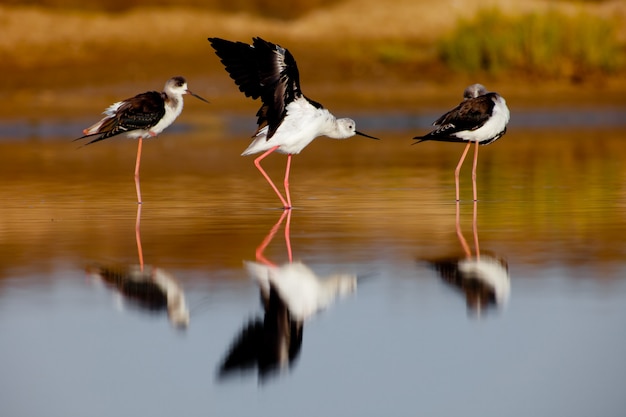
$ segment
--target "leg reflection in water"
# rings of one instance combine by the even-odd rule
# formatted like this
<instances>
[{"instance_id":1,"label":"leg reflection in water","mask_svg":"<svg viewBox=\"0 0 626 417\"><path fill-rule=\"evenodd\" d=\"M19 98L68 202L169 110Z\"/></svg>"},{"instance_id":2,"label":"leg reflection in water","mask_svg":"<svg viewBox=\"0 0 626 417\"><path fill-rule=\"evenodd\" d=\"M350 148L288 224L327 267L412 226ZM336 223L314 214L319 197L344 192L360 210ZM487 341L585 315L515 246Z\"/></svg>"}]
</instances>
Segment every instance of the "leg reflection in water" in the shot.
<instances>
[{"instance_id":1,"label":"leg reflection in water","mask_svg":"<svg viewBox=\"0 0 626 417\"><path fill-rule=\"evenodd\" d=\"M237 372L258 369L259 382L265 382L267 378L289 368L294 364L300 353L303 334L303 322L294 318L288 308L287 304L275 288L269 285L259 287L264 312L263 316L248 320L231 345L228 353L218 370L218 378L223 379ZM250 269L249 264L258 265L258 272L263 280L268 282L270 271L279 267L265 257L264 252L273 239L283 223L285 221L285 240L289 262L284 265L292 265L292 253L290 239L290 224L292 210L284 210L278 221L256 249L255 253L257 262L246 262L246 266Z\"/></svg>"},{"instance_id":2,"label":"leg reflection in water","mask_svg":"<svg viewBox=\"0 0 626 417\"><path fill-rule=\"evenodd\" d=\"M457 200L456 205L456 233L464 253L463 257L448 257L429 262L439 274L443 281L463 292L469 313L476 316L481 316L484 309L502 307L508 300L510 293L510 279L507 261L503 258L495 254L486 252L480 252L477 222L477 200L473 204L472 227L474 247L473 253L461 230L460 213L460 206Z\"/></svg>"},{"instance_id":3,"label":"leg reflection in water","mask_svg":"<svg viewBox=\"0 0 626 417\"><path fill-rule=\"evenodd\" d=\"M140 271L143 272L144 268L144 263L142 246L141 241L141 232L140 228L141 216L142 204L138 204L136 219L135 230L136 241L138 252L138 256Z\"/></svg>"},{"instance_id":4,"label":"leg reflection in water","mask_svg":"<svg viewBox=\"0 0 626 417\"><path fill-rule=\"evenodd\" d=\"M293 260L290 238L290 226L292 210L284 210L277 223L272 228L268 234L257 248L255 253L257 261L269 266L274 266L276 265L265 258L264 252L267 247L272 241L278 230L285 219L286 219L285 228L285 234L284 234L288 257L290 264Z\"/></svg>"},{"instance_id":5,"label":"leg reflection in water","mask_svg":"<svg viewBox=\"0 0 626 417\"><path fill-rule=\"evenodd\" d=\"M258 284L264 311L263 318L249 320L233 342L226 357L219 368L218 376L221 379L234 373L257 368L261 382L270 375L290 368L299 354L302 342L304 322L310 319L319 311L326 308L339 296L350 294L356 290L357 279L355 274L335 274L325 278L321 278L302 262L293 261L290 238L290 225L292 210L285 210L277 222L255 251L256 262L245 262L246 269L251 278ZM266 258L264 252L275 236L283 223L285 224L285 239L289 261L281 265L277 265Z\"/></svg>"},{"instance_id":6,"label":"leg reflection in water","mask_svg":"<svg viewBox=\"0 0 626 417\"><path fill-rule=\"evenodd\" d=\"M161 268L145 265L143 255L140 230L142 204L138 204L135 226L135 236L137 247L139 265L96 266L89 269L90 275L106 284L120 295L123 302L147 312L152 313L167 310L168 316L171 323L175 328L187 328L189 324L189 311L185 301L185 296L182 288L174 276Z\"/></svg>"}]
</instances>

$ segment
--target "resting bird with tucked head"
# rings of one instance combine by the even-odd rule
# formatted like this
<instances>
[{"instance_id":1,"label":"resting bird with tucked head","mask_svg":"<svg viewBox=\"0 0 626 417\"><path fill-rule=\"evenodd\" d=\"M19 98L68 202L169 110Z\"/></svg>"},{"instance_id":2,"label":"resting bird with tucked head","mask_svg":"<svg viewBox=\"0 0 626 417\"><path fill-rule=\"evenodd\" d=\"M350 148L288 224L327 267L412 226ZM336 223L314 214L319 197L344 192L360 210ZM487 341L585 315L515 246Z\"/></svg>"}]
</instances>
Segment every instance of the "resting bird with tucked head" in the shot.
<instances>
[{"instance_id":1,"label":"resting bird with tucked head","mask_svg":"<svg viewBox=\"0 0 626 417\"><path fill-rule=\"evenodd\" d=\"M466 88L463 95L464 99L460 104L437 119L433 124L436 128L424 136L416 136L417 143L429 140L451 142L467 142L466 147L455 170L456 201L460 201L459 184L459 172L472 142L476 144L472 174L473 186L473 199L477 201L476 173L478 150L478 145L487 145L502 137L506 132L508 123L510 119L510 113L504 98L495 92L488 92L482 84L473 84Z\"/></svg>"}]
</instances>

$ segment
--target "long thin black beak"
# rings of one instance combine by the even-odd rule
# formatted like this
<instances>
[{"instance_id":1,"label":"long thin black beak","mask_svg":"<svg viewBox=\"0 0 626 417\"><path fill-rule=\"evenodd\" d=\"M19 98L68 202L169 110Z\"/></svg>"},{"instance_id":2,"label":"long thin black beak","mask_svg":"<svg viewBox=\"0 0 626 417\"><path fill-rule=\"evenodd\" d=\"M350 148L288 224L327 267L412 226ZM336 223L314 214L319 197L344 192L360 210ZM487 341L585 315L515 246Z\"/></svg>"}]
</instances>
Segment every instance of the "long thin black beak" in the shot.
<instances>
[{"instance_id":1,"label":"long thin black beak","mask_svg":"<svg viewBox=\"0 0 626 417\"><path fill-rule=\"evenodd\" d=\"M355 134L369 138L377 140L381 140L380 139L363 133L358 131L355 131Z\"/></svg>"},{"instance_id":2,"label":"long thin black beak","mask_svg":"<svg viewBox=\"0 0 626 417\"><path fill-rule=\"evenodd\" d=\"M207 100L195 94L191 91L190 90L186 90L187 94L189 94L199 99L200 100L210 104L211 103Z\"/></svg>"}]
</instances>

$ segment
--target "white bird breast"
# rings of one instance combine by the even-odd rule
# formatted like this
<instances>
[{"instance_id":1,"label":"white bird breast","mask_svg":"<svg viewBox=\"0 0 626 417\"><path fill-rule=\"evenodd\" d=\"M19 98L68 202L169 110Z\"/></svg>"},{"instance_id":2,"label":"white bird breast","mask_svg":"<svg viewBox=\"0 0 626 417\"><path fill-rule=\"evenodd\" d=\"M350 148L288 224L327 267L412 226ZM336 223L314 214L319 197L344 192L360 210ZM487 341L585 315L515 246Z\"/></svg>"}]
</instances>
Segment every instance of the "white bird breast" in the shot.
<instances>
[{"instance_id":1,"label":"white bird breast","mask_svg":"<svg viewBox=\"0 0 626 417\"><path fill-rule=\"evenodd\" d=\"M242 154L243 156L265 151L279 145L277 152L288 154L298 154L317 137L325 134L331 130L335 124L335 118L325 109L319 109L313 106L305 99L301 98L289 103L286 108L287 112L285 117L278 129L270 139L266 140L268 128L266 127L260 130L251 144Z\"/></svg>"},{"instance_id":2,"label":"white bird breast","mask_svg":"<svg viewBox=\"0 0 626 417\"><path fill-rule=\"evenodd\" d=\"M155 134L159 134L166 128L172 124L181 113L183 109L183 102L182 97L176 101L176 105L172 106L167 103L165 105L165 113L161 120L154 126L149 130Z\"/></svg>"}]
</instances>

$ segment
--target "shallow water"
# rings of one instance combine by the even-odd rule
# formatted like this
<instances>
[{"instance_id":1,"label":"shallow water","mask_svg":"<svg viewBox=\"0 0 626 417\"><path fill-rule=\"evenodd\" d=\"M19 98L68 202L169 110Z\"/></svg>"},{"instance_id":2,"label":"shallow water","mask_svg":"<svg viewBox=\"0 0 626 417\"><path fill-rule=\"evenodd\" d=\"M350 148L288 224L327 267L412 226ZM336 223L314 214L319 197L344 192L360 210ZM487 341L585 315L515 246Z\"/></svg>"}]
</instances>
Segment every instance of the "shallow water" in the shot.
<instances>
[{"instance_id":1,"label":"shallow water","mask_svg":"<svg viewBox=\"0 0 626 417\"><path fill-rule=\"evenodd\" d=\"M137 144L120 138L81 148L61 136L6 138L1 142L0 231L0 402L4 416L244 415L439 415L525 416L533 415L614 416L626 414L626 359L626 240L626 131L623 125L601 128L547 127L538 122L513 129L493 145L479 148L478 204L471 202L470 160L462 170L462 203L455 205L453 171L463 146L426 142L412 147L410 138L424 129L378 128L374 120L357 120L366 132L382 138L381 142L358 138L338 142L321 137L293 160L291 184L293 203L288 236L294 261L301 261L322 277L337 272L357 273L358 289L304 323L301 344L283 365L261 370L251 359L237 371L220 372L232 346L248 322L265 317L257 288L242 262L255 260L258 246L266 242L262 257L281 266L289 260L284 223L278 200L248 158L239 157L249 135L229 130L212 135L192 130L168 132L144 145L141 184L144 203L139 213L132 174ZM183 291L191 318L186 330L173 326L165 310L149 309L94 277L93 271L103 267L122 270L141 261L168 272ZM501 258L507 267L501 275L509 289L506 298L478 308L433 266L437 261L466 258L465 243L472 256ZM263 164L279 184L286 158L279 155L268 157ZM276 234L267 244L266 238L276 224Z\"/></svg>"}]
</instances>

